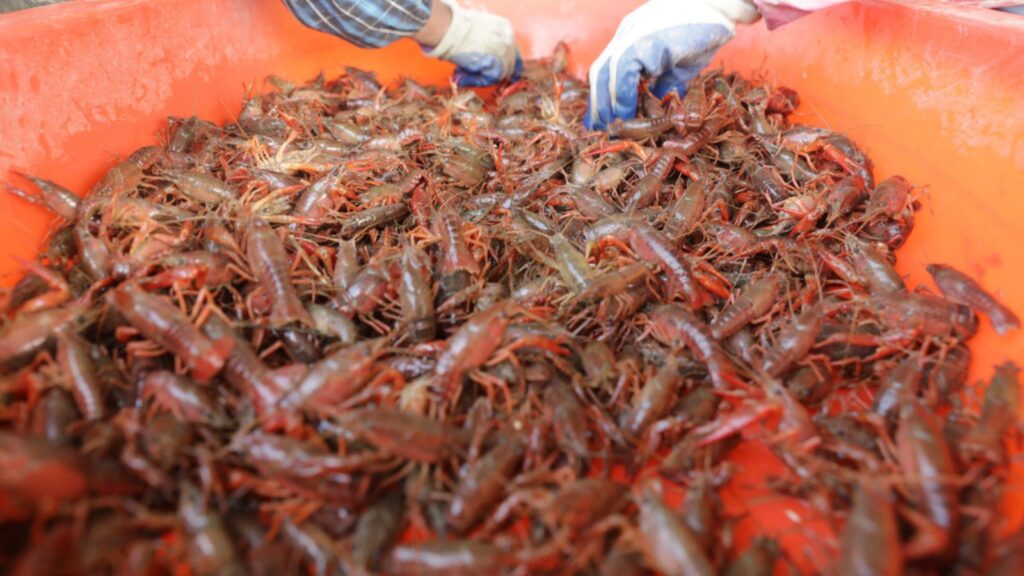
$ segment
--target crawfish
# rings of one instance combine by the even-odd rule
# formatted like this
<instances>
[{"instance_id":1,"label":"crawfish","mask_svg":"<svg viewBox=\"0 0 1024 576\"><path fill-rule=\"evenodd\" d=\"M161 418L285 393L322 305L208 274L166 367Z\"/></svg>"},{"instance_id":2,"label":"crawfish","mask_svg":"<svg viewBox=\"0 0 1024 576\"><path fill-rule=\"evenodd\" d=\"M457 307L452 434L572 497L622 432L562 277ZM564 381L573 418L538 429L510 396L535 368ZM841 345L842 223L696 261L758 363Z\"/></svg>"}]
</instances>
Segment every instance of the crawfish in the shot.
<instances>
[{"instance_id":1,"label":"crawfish","mask_svg":"<svg viewBox=\"0 0 1024 576\"><path fill-rule=\"evenodd\" d=\"M409 331L412 342L421 342L434 339L436 331L436 319L433 298L430 285L429 260L425 253L413 246L409 246L403 251L401 259L400 276L401 286L399 292L403 321Z\"/></svg>"},{"instance_id":2,"label":"crawfish","mask_svg":"<svg viewBox=\"0 0 1024 576\"><path fill-rule=\"evenodd\" d=\"M226 381L250 398L258 415L265 415L275 407L281 395L282 391L269 370L253 349L249 341L239 336L234 329L217 315L211 315L203 326L204 333L213 340L218 342L231 341L230 350L223 363L223 375Z\"/></svg>"},{"instance_id":3,"label":"crawfish","mask_svg":"<svg viewBox=\"0 0 1024 576\"><path fill-rule=\"evenodd\" d=\"M299 197L292 210L292 215L300 218L304 221L314 226L320 225L328 212L333 206L333 200L331 194L342 185L342 177L345 172L340 166L323 175L305 189Z\"/></svg>"},{"instance_id":4,"label":"crawfish","mask_svg":"<svg viewBox=\"0 0 1024 576\"><path fill-rule=\"evenodd\" d=\"M314 330L321 335L337 339L343 344L354 344L359 336L357 327L353 321L336 310L324 305L315 304L308 307L313 323Z\"/></svg>"},{"instance_id":5,"label":"crawfish","mask_svg":"<svg viewBox=\"0 0 1024 576\"><path fill-rule=\"evenodd\" d=\"M797 362L804 358L813 346L822 328L825 317L823 308L819 305L813 305L806 308L786 325L779 334L773 347L766 353L762 366L765 372L772 376L777 376L785 372Z\"/></svg>"},{"instance_id":6,"label":"crawfish","mask_svg":"<svg viewBox=\"0 0 1024 576\"><path fill-rule=\"evenodd\" d=\"M640 513L640 531L647 545L648 560L653 567L663 574L682 574L696 576L712 576L715 571L693 532L680 517L666 506L654 488L657 483L653 482L645 486L638 502Z\"/></svg>"},{"instance_id":7,"label":"crawfish","mask_svg":"<svg viewBox=\"0 0 1024 576\"><path fill-rule=\"evenodd\" d=\"M726 121L717 117L708 120L699 128L689 132L679 140L668 140L663 143L662 148L672 152L683 158L688 158L694 155L710 141L725 126Z\"/></svg>"},{"instance_id":8,"label":"crawfish","mask_svg":"<svg viewBox=\"0 0 1024 576\"><path fill-rule=\"evenodd\" d=\"M653 377L648 380L640 391L633 399L633 404L630 409L622 414L620 425L627 433L635 437L642 435L654 421L665 415L671 408L684 382L680 372L679 361L674 357L670 357L667 363L657 371Z\"/></svg>"},{"instance_id":9,"label":"crawfish","mask_svg":"<svg viewBox=\"0 0 1024 576\"><path fill-rule=\"evenodd\" d=\"M83 496L90 487L85 462L78 453L71 449L41 438L0 430L0 488L30 502L37 502L49 500L75 500Z\"/></svg>"},{"instance_id":10,"label":"crawfish","mask_svg":"<svg viewBox=\"0 0 1024 576\"><path fill-rule=\"evenodd\" d=\"M776 302L784 283L782 276L778 274L769 274L750 283L731 305L723 310L710 326L711 334L717 341L730 337L751 322L767 313Z\"/></svg>"},{"instance_id":11,"label":"crawfish","mask_svg":"<svg viewBox=\"0 0 1024 576\"><path fill-rule=\"evenodd\" d=\"M43 205L55 214L70 221L75 221L78 215L79 197L69 190L50 181L14 171L14 173L32 182L41 192L38 196L6 183L5 188L8 192L33 203Z\"/></svg>"},{"instance_id":12,"label":"crawfish","mask_svg":"<svg viewBox=\"0 0 1024 576\"><path fill-rule=\"evenodd\" d=\"M825 200L829 210L828 223L831 224L846 216L868 197L866 185L862 177L851 175L838 182L827 191Z\"/></svg>"},{"instance_id":13,"label":"crawfish","mask_svg":"<svg viewBox=\"0 0 1024 576\"><path fill-rule=\"evenodd\" d=\"M73 333L62 331L57 334L57 357L58 363L70 381L69 384L78 409L87 420L94 421L103 419L106 414L106 391L97 373L95 363L92 358L89 344Z\"/></svg>"},{"instance_id":14,"label":"crawfish","mask_svg":"<svg viewBox=\"0 0 1024 576\"><path fill-rule=\"evenodd\" d=\"M626 120L616 118L608 127L608 134L613 137L631 140L642 140L656 137L676 127L676 119L670 113L653 118L638 118Z\"/></svg>"},{"instance_id":15,"label":"crawfish","mask_svg":"<svg viewBox=\"0 0 1024 576\"><path fill-rule=\"evenodd\" d=\"M36 401L31 414L28 427L32 434L43 438L56 444L70 446L74 440L69 433L69 427L81 418L71 394L59 387L51 387L42 393Z\"/></svg>"},{"instance_id":16,"label":"crawfish","mask_svg":"<svg viewBox=\"0 0 1024 576\"><path fill-rule=\"evenodd\" d=\"M313 322L299 297L291 280L290 267L284 245L273 229L263 220L253 219L248 224L247 256L250 267L255 274L262 289L272 301L270 321L275 328L294 322L312 326Z\"/></svg>"},{"instance_id":17,"label":"crawfish","mask_svg":"<svg viewBox=\"0 0 1024 576\"><path fill-rule=\"evenodd\" d=\"M944 556L949 552L960 523L960 511L956 487L949 482L958 475L958 468L943 434L941 420L918 401L912 400L902 406L896 441L900 466L905 477L909 479L910 498L921 510L931 525L918 531L915 537L903 548L906 558L919 558L929 556Z\"/></svg>"},{"instance_id":18,"label":"crawfish","mask_svg":"<svg viewBox=\"0 0 1024 576\"><path fill-rule=\"evenodd\" d=\"M723 389L740 382L734 366L725 352L711 334L706 324L684 308L669 303L657 307L650 313L651 331L657 340L667 345L677 347L684 345L702 362L706 365L710 377L716 388Z\"/></svg>"},{"instance_id":19,"label":"crawfish","mask_svg":"<svg viewBox=\"0 0 1024 576\"><path fill-rule=\"evenodd\" d=\"M158 265L164 270L139 281L140 286L147 289L167 287L182 281L192 281L193 285L211 287L229 284L235 277L235 273L228 257L221 253L202 250L198 251L181 252L170 254L160 259Z\"/></svg>"},{"instance_id":20,"label":"crawfish","mask_svg":"<svg viewBox=\"0 0 1024 576\"><path fill-rule=\"evenodd\" d=\"M877 482L867 480L860 483L854 497L853 506L846 520L846 528L843 534L838 574L842 576L899 576L903 571L899 532L889 488Z\"/></svg>"},{"instance_id":21,"label":"crawfish","mask_svg":"<svg viewBox=\"0 0 1024 576\"><path fill-rule=\"evenodd\" d=\"M495 446L480 458L466 466L446 513L447 523L457 533L464 533L469 530L486 515L502 496L509 480L522 461L526 451L526 444L518 436L499 438Z\"/></svg>"},{"instance_id":22,"label":"crawfish","mask_svg":"<svg viewBox=\"0 0 1024 576\"><path fill-rule=\"evenodd\" d=\"M332 276L333 283L336 293L343 295L354 282L360 271L360 265L355 242L351 240L340 241L337 250L335 263Z\"/></svg>"},{"instance_id":23,"label":"crawfish","mask_svg":"<svg viewBox=\"0 0 1024 576\"><path fill-rule=\"evenodd\" d=\"M105 294L106 301L119 312L142 334L175 354L189 367L193 376L200 381L207 381L220 371L234 344L230 339L221 339L213 342L201 333L179 309L164 299L126 283Z\"/></svg>"},{"instance_id":24,"label":"crawfish","mask_svg":"<svg viewBox=\"0 0 1024 576\"><path fill-rule=\"evenodd\" d=\"M627 231L630 245L640 259L659 266L669 279L669 289L671 293L681 293L691 308L696 309L702 308L711 301L711 297L697 281L688 259L678 252L673 243L664 233L645 223L637 223Z\"/></svg>"},{"instance_id":25,"label":"crawfish","mask_svg":"<svg viewBox=\"0 0 1024 576\"><path fill-rule=\"evenodd\" d=\"M352 540L352 557L358 567L365 570L379 570L383 559L401 535L405 507L401 496L393 494L384 497L372 505L359 517Z\"/></svg>"},{"instance_id":26,"label":"crawfish","mask_svg":"<svg viewBox=\"0 0 1024 576\"><path fill-rule=\"evenodd\" d=\"M865 284L865 288L872 294L892 294L906 291L906 287L902 279L889 262L887 255L871 245L851 235L846 238L846 246L850 253L852 263L858 274Z\"/></svg>"},{"instance_id":27,"label":"crawfish","mask_svg":"<svg viewBox=\"0 0 1024 576\"><path fill-rule=\"evenodd\" d=\"M998 462L1004 460L1003 440L1008 430L1016 424L1020 405L1021 395L1019 380L1020 367L1008 362L998 366L986 391L981 416L977 425L961 440L960 445L964 451L970 454L980 454L991 461Z\"/></svg>"},{"instance_id":28,"label":"crawfish","mask_svg":"<svg viewBox=\"0 0 1024 576\"><path fill-rule=\"evenodd\" d=\"M341 223L341 234L345 237L352 237L361 233L366 230L383 226L397 221L405 217L409 212L409 206L405 203L400 202L363 209L356 212L346 214Z\"/></svg>"},{"instance_id":29,"label":"crawfish","mask_svg":"<svg viewBox=\"0 0 1024 576\"><path fill-rule=\"evenodd\" d=\"M700 86L692 86L686 93L682 101L680 116L681 124L686 128L692 130L698 129L703 125L707 111L707 95L704 84Z\"/></svg>"},{"instance_id":30,"label":"crawfish","mask_svg":"<svg viewBox=\"0 0 1024 576\"><path fill-rule=\"evenodd\" d=\"M198 385L184 377L165 371L155 371L147 374L142 381L141 390L143 398L152 398L155 404L171 412L179 419L196 424L202 424L215 428L230 428L232 423L217 400L212 389Z\"/></svg>"},{"instance_id":31,"label":"crawfish","mask_svg":"<svg viewBox=\"0 0 1024 576\"><path fill-rule=\"evenodd\" d=\"M579 293L578 297L581 302L590 302L599 301L622 294L651 275L651 269L646 263L633 263L622 268L604 273L590 279L588 285Z\"/></svg>"},{"instance_id":32,"label":"crawfish","mask_svg":"<svg viewBox=\"0 0 1024 576\"><path fill-rule=\"evenodd\" d=\"M184 196L199 203L216 205L237 199L238 194L226 184L215 176L206 173L180 170L171 170L166 173L167 177Z\"/></svg>"},{"instance_id":33,"label":"crawfish","mask_svg":"<svg viewBox=\"0 0 1024 576\"><path fill-rule=\"evenodd\" d=\"M927 269L936 285L944 295L951 300L965 304L989 317L997 333L1005 334L1012 330L1020 328L1020 322L1016 314L998 301L971 278L947 265L939 264L929 264Z\"/></svg>"},{"instance_id":34,"label":"crawfish","mask_svg":"<svg viewBox=\"0 0 1024 576\"><path fill-rule=\"evenodd\" d=\"M628 487L618 482L601 478L580 478L562 487L547 511L557 524L565 528L571 534L582 532L621 509L627 504Z\"/></svg>"},{"instance_id":35,"label":"crawfish","mask_svg":"<svg viewBox=\"0 0 1024 576\"><path fill-rule=\"evenodd\" d=\"M582 461L586 459L589 454L587 420L585 409L571 388L559 379L555 379L545 390L543 398L545 403L550 411L554 430L555 441L566 453L574 456Z\"/></svg>"},{"instance_id":36,"label":"crawfish","mask_svg":"<svg viewBox=\"0 0 1024 576\"><path fill-rule=\"evenodd\" d=\"M534 550L507 550L494 544L471 540L433 540L414 544L400 544L393 549L387 563L386 573L398 576L419 576L423 575L452 576L471 576L488 573L497 574L509 568L518 566L526 568L543 564L553 558L553 552L547 547Z\"/></svg>"},{"instance_id":37,"label":"crawfish","mask_svg":"<svg viewBox=\"0 0 1024 576\"><path fill-rule=\"evenodd\" d=\"M901 405L912 399L917 397L921 376L921 369L918 361L913 358L907 358L902 361L894 368L884 375L882 388L875 395L873 408L874 412L884 417L895 419L899 417L899 409Z\"/></svg>"},{"instance_id":38,"label":"crawfish","mask_svg":"<svg viewBox=\"0 0 1024 576\"><path fill-rule=\"evenodd\" d=\"M441 291L446 298L467 288L475 277L479 275L480 271L478 264L465 240L462 223L456 214L448 209L435 212L432 222L434 232L440 239L440 257L439 268Z\"/></svg>"},{"instance_id":39,"label":"crawfish","mask_svg":"<svg viewBox=\"0 0 1024 576\"><path fill-rule=\"evenodd\" d=\"M300 479L322 479L335 480L343 484L350 481L349 474L365 468L373 460L361 454L342 456L333 454L325 448L315 443L263 432L252 432L238 439L235 443L235 449L245 461L267 476L282 476ZM379 459L379 455L371 453L372 457Z\"/></svg>"},{"instance_id":40,"label":"crawfish","mask_svg":"<svg viewBox=\"0 0 1024 576\"><path fill-rule=\"evenodd\" d=\"M675 238L681 238L686 236L694 230L702 217L706 206L706 195L703 183L690 181L684 191L668 210L665 226L665 231Z\"/></svg>"},{"instance_id":41,"label":"crawfish","mask_svg":"<svg viewBox=\"0 0 1024 576\"><path fill-rule=\"evenodd\" d=\"M380 347L380 341L364 341L342 348L318 362L310 366L309 370L295 388L281 398L279 404L282 408L289 409L302 407L312 411L322 410L330 411L361 390L372 378L377 371L376 360L377 352Z\"/></svg>"},{"instance_id":42,"label":"crawfish","mask_svg":"<svg viewBox=\"0 0 1024 576\"><path fill-rule=\"evenodd\" d=\"M951 335L964 339L968 338L976 332L978 324L977 317L967 306L959 305L943 299L927 295L906 293L895 293L872 298L866 303L884 326L917 333L924 336L942 337Z\"/></svg>"},{"instance_id":43,"label":"crawfish","mask_svg":"<svg viewBox=\"0 0 1024 576\"><path fill-rule=\"evenodd\" d=\"M467 441L461 430L427 417L386 408L369 408L345 414L342 423L370 443L382 450L413 461L425 463L435 463L447 456L461 452L465 449Z\"/></svg>"},{"instance_id":44,"label":"crawfish","mask_svg":"<svg viewBox=\"0 0 1024 576\"><path fill-rule=\"evenodd\" d=\"M675 157L671 154L663 152L657 152L656 158L642 178L636 183L624 202L625 208L630 211L645 208L656 202L660 193L662 184L670 173Z\"/></svg>"},{"instance_id":45,"label":"crawfish","mask_svg":"<svg viewBox=\"0 0 1024 576\"><path fill-rule=\"evenodd\" d=\"M503 304L495 304L491 308L476 314L460 327L458 331L449 338L444 352L439 357L435 371L440 386L446 396L450 398L455 394L462 381L464 374L483 365L500 346L510 321L507 306Z\"/></svg>"},{"instance_id":46,"label":"crawfish","mask_svg":"<svg viewBox=\"0 0 1024 576\"><path fill-rule=\"evenodd\" d=\"M54 333L72 324L80 315L74 308L52 308L33 313L20 315L0 329L0 367L9 368L29 360L38 352L51 343Z\"/></svg>"},{"instance_id":47,"label":"crawfish","mask_svg":"<svg viewBox=\"0 0 1024 576\"><path fill-rule=\"evenodd\" d=\"M248 572L238 558L233 539L220 515L204 506L202 493L195 486L186 482L180 488L179 514L185 532L188 538L188 555L190 571L198 576L217 575L232 576L236 575L240 576Z\"/></svg>"}]
</instances>

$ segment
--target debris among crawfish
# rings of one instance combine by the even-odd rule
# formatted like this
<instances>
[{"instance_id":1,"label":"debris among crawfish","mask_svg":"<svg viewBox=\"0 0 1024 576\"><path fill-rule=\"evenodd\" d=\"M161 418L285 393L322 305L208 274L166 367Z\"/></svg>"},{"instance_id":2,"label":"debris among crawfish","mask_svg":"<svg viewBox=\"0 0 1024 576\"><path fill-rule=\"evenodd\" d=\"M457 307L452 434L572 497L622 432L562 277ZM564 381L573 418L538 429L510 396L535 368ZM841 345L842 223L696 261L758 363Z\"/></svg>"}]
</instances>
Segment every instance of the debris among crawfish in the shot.
<instances>
[{"instance_id":1,"label":"debris among crawfish","mask_svg":"<svg viewBox=\"0 0 1024 576\"><path fill-rule=\"evenodd\" d=\"M563 55L527 64L523 78L488 95L403 82L383 88L369 72L351 69L339 78L278 87L246 102L237 123L219 126L197 118L170 118L162 145L145 147L112 168L84 199L45 179L19 175L6 191L50 209L61 221L44 252L10 293L0 334L0 563L19 573L50 573L57 553L66 573L343 573L441 574L774 573L775 563L806 563L767 532L743 550L733 546L719 494L725 483L750 481L729 454L743 444L763 443L788 469L765 485L823 510L838 536L823 545L845 574L982 573L1008 566L1014 550L990 525L1008 478L1021 393L1016 365L1001 364L978 409L965 383L979 310L1002 332L1018 327L1017 317L965 275L940 264L929 268L943 297L910 290L892 264L914 224L913 186L898 176L876 184L870 159L843 134L789 123L797 93L714 71L694 80L686 97L645 98L646 117L612 124L612 137L583 129L587 87L562 73ZM669 497L671 485L686 487L685 507Z\"/></svg>"}]
</instances>

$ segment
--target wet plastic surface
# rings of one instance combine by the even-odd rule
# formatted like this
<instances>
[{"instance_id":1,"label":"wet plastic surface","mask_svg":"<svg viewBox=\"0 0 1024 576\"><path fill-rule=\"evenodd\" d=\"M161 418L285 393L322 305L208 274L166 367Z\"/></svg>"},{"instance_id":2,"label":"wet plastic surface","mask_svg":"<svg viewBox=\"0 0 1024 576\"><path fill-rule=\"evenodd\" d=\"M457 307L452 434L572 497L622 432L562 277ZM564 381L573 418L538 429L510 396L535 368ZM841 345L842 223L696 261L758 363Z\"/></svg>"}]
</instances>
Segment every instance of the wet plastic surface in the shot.
<instances>
[{"instance_id":1,"label":"wet plastic surface","mask_svg":"<svg viewBox=\"0 0 1024 576\"><path fill-rule=\"evenodd\" d=\"M804 99L798 119L849 133L873 157L879 179L899 172L927 190L915 232L900 254L900 267L914 285L930 286L924 264L946 262L971 274L1016 311L1024 310L1024 19L1010 14L947 6L937 1L894 2L868 1L828 9L770 33L760 25L744 29L716 61L731 70L757 75L796 88ZM278 1L224 0L81 0L0 16L0 180L13 168L54 180L82 193L117 159L150 142L168 114L225 120L237 112L245 92L264 90L263 79L271 73L302 81L322 70L331 76L349 65L377 70L385 81L407 74L423 81L443 82L452 68L426 59L409 40L380 51L359 50L331 37L304 29ZM545 55L562 39L573 47L573 66L581 76L636 1L600 0L502 2L493 0L463 2L509 16L515 22L525 57ZM730 511L739 513L752 498L766 497L740 525L741 537L763 528L785 536L794 555L802 556L801 537L822 528L815 540L826 540L828 531L811 510L756 489L756 479L776 465L753 444L742 448L743 479L729 485ZM20 269L14 257L31 258L37 252L51 218L44 210L0 194L0 283L13 284ZM997 337L986 322L974 343L974 378L989 377L994 364L1011 358L1024 363L1024 335ZM1024 494L1009 494L1005 519L1016 524L1024 513ZM829 556L821 547L808 564L823 565ZM787 528L781 517L806 519L799 529Z\"/></svg>"}]
</instances>

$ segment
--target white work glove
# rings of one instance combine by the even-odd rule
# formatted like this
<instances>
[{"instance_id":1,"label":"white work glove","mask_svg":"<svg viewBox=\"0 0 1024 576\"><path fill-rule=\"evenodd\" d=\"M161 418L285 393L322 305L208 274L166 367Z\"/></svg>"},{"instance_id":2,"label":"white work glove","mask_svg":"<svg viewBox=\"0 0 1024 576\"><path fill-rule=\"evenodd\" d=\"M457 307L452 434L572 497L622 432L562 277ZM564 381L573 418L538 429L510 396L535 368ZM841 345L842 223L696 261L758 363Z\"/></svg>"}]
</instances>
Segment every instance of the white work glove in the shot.
<instances>
[{"instance_id":1,"label":"white work glove","mask_svg":"<svg viewBox=\"0 0 1024 576\"><path fill-rule=\"evenodd\" d=\"M632 119L637 113L638 86L642 74L656 78L651 89L659 98L673 90L683 95L689 82L708 64L717 50L735 35L736 24L756 22L760 15L753 2L746 0L650 0L626 16L621 22L613 39L590 68L590 109L585 121L590 129L605 129L613 119Z\"/></svg>"},{"instance_id":2,"label":"white work glove","mask_svg":"<svg viewBox=\"0 0 1024 576\"><path fill-rule=\"evenodd\" d=\"M508 19L484 12L463 9L452 0L440 0L452 10L452 23L442 39L427 55L453 62L457 67L455 78L458 86L469 87L490 85L519 74L522 66L511 23Z\"/></svg>"}]
</instances>

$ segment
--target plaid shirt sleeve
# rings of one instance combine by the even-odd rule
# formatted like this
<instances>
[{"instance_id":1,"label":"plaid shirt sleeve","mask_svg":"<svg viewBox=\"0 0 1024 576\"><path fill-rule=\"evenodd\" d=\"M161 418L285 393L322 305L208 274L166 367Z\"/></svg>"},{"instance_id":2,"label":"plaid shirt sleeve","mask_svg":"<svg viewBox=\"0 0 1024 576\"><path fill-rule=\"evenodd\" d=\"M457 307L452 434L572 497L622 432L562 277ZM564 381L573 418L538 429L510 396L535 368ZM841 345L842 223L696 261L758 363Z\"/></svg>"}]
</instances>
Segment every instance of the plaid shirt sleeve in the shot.
<instances>
[{"instance_id":1,"label":"plaid shirt sleeve","mask_svg":"<svg viewBox=\"0 0 1024 576\"><path fill-rule=\"evenodd\" d=\"M363 48L377 48L385 46L399 39L414 35L424 26L430 14L429 0L284 0L288 7L303 24L314 29L335 35Z\"/></svg>"}]
</instances>

